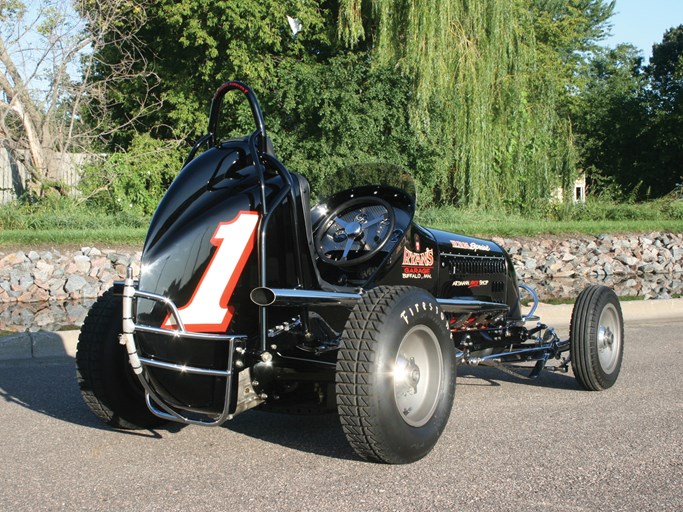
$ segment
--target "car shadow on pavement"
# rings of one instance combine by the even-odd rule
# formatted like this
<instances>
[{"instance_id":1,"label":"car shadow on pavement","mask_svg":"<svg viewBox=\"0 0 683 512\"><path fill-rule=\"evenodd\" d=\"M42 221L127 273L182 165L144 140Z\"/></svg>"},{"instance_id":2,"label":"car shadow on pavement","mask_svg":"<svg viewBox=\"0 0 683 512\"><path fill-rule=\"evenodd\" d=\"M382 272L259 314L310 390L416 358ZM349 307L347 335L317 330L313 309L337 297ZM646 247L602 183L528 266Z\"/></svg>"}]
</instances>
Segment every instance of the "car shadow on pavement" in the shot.
<instances>
[{"instance_id":1,"label":"car shadow on pavement","mask_svg":"<svg viewBox=\"0 0 683 512\"><path fill-rule=\"evenodd\" d=\"M582 389L571 372L569 373L546 371L541 372L537 378L531 379L508 374L496 368L480 366L476 367L468 366L459 366L458 371L457 386L464 386L500 387L504 383L513 383L526 385L541 388L546 388L562 390L580 390Z\"/></svg>"},{"instance_id":2,"label":"car shadow on pavement","mask_svg":"<svg viewBox=\"0 0 683 512\"><path fill-rule=\"evenodd\" d=\"M62 358L5 362L0 363L0 400L12 406L18 406L55 419L98 430L115 430L121 434L162 440L163 434L178 432L188 425L170 422L163 427L152 430L127 430L113 429L96 418L83 401L76 379L75 359L62 357ZM293 449L339 459L358 460L346 441L336 414L327 414L311 416L272 413L255 410L238 416L225 424L225 428L255 439Z\"/></svg>"},{"instance_id":3,"label":"car shadow on pavement","mask_svg":"<svg viewBox=\"0 0 683 512\"><path fill-rule=\"evenodd\" d=\"M336 459L361 461L359 457L355 455L347 441L336 413L309 415L299 415L252 410L245 413L226 423L225 427L231 431L269 443L296 450Z\"/></svg>"},{"instance_id":4,"label":"car shadow on pavement","mask_svg":"<svg viewBox=\"0 0 683 512\"><path fill-rule=\"evenodd\" d=\"M118 430L106 425L94 416L83 401L76 379L75 359L62 357L53 359L47 358L39 360L17 361L0 363L0 400L59 420L91 428L105 430L116 430L127 435L162 439L161 433L177 431L185 426L181 424L170 424L166 427L154 430Z\"/></svg>"}]
</instances>

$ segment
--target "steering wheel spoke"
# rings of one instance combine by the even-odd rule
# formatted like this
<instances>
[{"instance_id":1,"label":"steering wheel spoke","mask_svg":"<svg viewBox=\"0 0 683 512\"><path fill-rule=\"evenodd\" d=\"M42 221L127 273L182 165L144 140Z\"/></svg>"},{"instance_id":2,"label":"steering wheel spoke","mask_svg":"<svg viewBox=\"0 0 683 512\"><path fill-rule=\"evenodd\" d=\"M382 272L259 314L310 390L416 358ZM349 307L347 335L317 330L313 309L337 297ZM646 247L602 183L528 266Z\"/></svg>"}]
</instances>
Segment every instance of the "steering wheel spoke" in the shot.
<instances>
[{"instance_id":1,"label":"steering wheel spoke","mask_svg":"<svg viewBox=\"0 0 683 512\"><path fill-rule=\"evenodd\" d=\"M335 223L339 225L342 229L346 229L349 223L339 217L336 217L334 220Z\"/></svg>"},{"instance_id":2,"label":"steering wheel spoke","mask_svg":"<svg viewBox=\"0 0 683 512\"><path fill-rule=\"evenodd\" d=\"M341 257L340 260L346 260L351 249L353 245L354 241L352 238L348 238L344 247L344 249Z\"/></svg>"},{"instance_id":3,"label":"steering wheel spoke","mask_svg":"<svg viewBox=\"0 0 683 512\"><path fill-rule=\"evenodd\" d=\"M323 262L337 266L349 266L367 261L380 251L390 238L395 222L395 217L393 209L389 203L377 197L359 197L351 199L340 204L323 219L315 237L315 246L317 254ZM358 250L352 250L355 243L359 246Z\"/></svg>"}]
</instances>

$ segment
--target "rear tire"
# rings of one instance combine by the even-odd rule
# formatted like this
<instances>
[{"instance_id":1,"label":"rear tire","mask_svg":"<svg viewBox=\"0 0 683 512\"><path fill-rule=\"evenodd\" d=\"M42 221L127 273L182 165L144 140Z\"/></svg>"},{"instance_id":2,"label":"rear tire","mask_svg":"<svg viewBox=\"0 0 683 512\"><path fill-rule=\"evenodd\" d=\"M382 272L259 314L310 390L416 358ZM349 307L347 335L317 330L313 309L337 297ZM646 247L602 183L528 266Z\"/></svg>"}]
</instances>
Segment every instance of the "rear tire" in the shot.
<instances>
[{"instance_id":1,"label":"rear tire","mask_svg":"<svg viewBox=\"0 0 683 512\"><path fill-rule=\"evenodd\" d=\"M598 391L610 388L616 381L620 371L623 357L623 317L618 298L610 288L598 285L592 285L583 290L578 297L573 309L570 328L570 348L572 368L575 376L580 385L587 390Z\"/></svg>"},{"instance_id":2,"label":"rear tire","mask_svg":"<svg viewBox=\"0 0 683 512\"><path fill-rule=\"evenodd\" d=\"M420 459L429 453L438 440L448 421L454 397L456 373L454 345L444 316L434 298L427 292L418 288L380 286L367 292L353 310L345 326L337 361L336 384L337 407L344 432L349 442L358 455L367 460L388 463L409 463Z\"/></svg>"},{"instance_id":3,"label":"rear tire","mask_svg":"<svg viewBox=\"0 0 683 512\"><path fill-rule=\"evenodd\" d=\"M129 363L125 347L118 342L121 331L122 315L121 297L115 295L111 289L95 301L84 322L78 341L76 358L78 383L85 403L96 416L110 426L125 429L146 429L158 427L167 422L152 414L146 405L144 392Z\"/></svg>"}]
</instances>

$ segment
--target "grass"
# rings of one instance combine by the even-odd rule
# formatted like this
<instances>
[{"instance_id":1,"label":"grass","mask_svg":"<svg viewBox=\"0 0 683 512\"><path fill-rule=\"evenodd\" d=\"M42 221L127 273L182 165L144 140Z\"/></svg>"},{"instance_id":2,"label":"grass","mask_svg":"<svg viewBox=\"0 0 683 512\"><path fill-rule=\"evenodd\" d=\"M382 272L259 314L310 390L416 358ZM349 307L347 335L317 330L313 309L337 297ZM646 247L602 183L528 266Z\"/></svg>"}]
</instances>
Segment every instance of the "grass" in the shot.
<instances>
[{"instance_id":1,"label":"grass","mask_svg":"<svg viewBox=\"0 0 683 512\"><path fill-rule=\"evenodd\" d=\"M562 235L580 234L587 235L630 233L670 232L677 233L683 232L683 201L656 200L644 203L616 203L608 201L595 201L582 205L552 209L544 215L538 214L534 216L494 212L479 211L446 207L426 209L418 213L417 220L426 226L453 232L484 236L509 236Z\"/></svg>"},{"instance_id":2,"label":"grass","mask_svg":"<svg viewBox=\"0 0 683 512\"><path fill-rule=\"evenodd\" d=\"M59 229L49 230L45 229L37 230L3 230L0 234L0 248L22 246L28 248L34 246L57 245L102 246L132 245L142 247L146 232L146 228L137 228L116 227L112 228Z\"/></svg>"},{"instance_id":3,"label":"grass","mask_svg":"<svg viewBox=\"0 0 683 512\"><path fill-rule=\"evenodd\" d=\"M534 217L495 212L486 212L446 207L423 209L418 214L415 219L423 225L447 231L476 236L490 237L497 236L510 237L548 235L585 235L664 232L683 233L683 201L659 201L637 204L623 204L608 202L595 202L582 206L549 212L544 219L540 214ZM123 245L142 246L149 221L149 217L131 212L118 212L114 214L78 205L73 200L64 199L37 205L29 205L18 203L0 206L0 247L26 247L49 245L106 245L110 246Z\"/></svg>"},{"instance_id":4,"label":"grass","mask_svg":"<svg viewBox=\"0 0 683 512\"><path fill-rule=\"evenodd\" d=\"M21 203L14 203L0 207L0 247L26 247L52 245L86 245L90 246L103 245L133 245L142 246L149 222L149 217L129 212L120 212L112 213L80 205L69 199L47 201L36 205Z\"/></svg>"},{"instance_id":5,"label":"grass","mask_svg":"<svg viewBox=\"0 0 683 512\"><path fill-rule=\"evenodd\" d=\"M519 215L499 214L484 212L476 212L451 208L438 208L422 211L417 216L417 221L426 226L452 232L483 236L502 236L506 237L548 235L589 235L631 233L669 232L678 233L683 232L683 218L674 218L663 216L656 218L646 217L621 219L599 218L576 218L550 220L541 218L531 218Z\"/></svg>"}]
</instances>

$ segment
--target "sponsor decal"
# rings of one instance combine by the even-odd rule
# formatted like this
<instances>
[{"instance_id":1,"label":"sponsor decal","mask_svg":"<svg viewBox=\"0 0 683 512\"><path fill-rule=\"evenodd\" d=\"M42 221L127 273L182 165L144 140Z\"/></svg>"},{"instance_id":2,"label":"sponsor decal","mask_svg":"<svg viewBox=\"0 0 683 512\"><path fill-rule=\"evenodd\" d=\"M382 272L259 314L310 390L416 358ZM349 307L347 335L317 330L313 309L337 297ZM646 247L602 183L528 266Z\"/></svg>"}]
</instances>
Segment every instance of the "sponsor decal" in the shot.
<instances>
[{"instance_id":1,"label":"sponsor decal","mask_svg":"<svg viewBox=\"0 0 683 512\"><path fill-rule=\"evenodd\" d=\"M451 240L452 248L471 250L478 251L476 250L483 251L490 251L491 249L490 245L475 243L477 242L468 242L470 243L455 240Z\"/></svg>"},{"instance_id":2,"label":"sponsor decal","mask_svg":"<svg viewBox=\"0 0 683 512\"><path fill-rule=\"evenodd\" d=\"M483 286L487 286L490 281L488 280L457 280L452 283L452 286L457 287L464 287L473 288Z\"/></svg>"},{"instance_id":3,"label":"sponsor decal","mask_svg":"<svg viewBox=\"0 0 683 512\"><path fill-rule=\"evenodd\" d=\"M433 249L428 248L423 252L415 252L408 250L410 249L404 248L403 266L412 266L433 267L434 263L434 258Z\"/></svg>"},{"instance_id":4,"label":"sponsor decal","mask_svg":"<svg viewBox=\"0 0 683 512\"><path fill-rule=\"evenodd\" d=\"M432 271L434 264L434 256L433 249L428 248L423 252L414 252L404 247L403 264L403 279L432 279Z\"/></svg>"}]
</instances>

